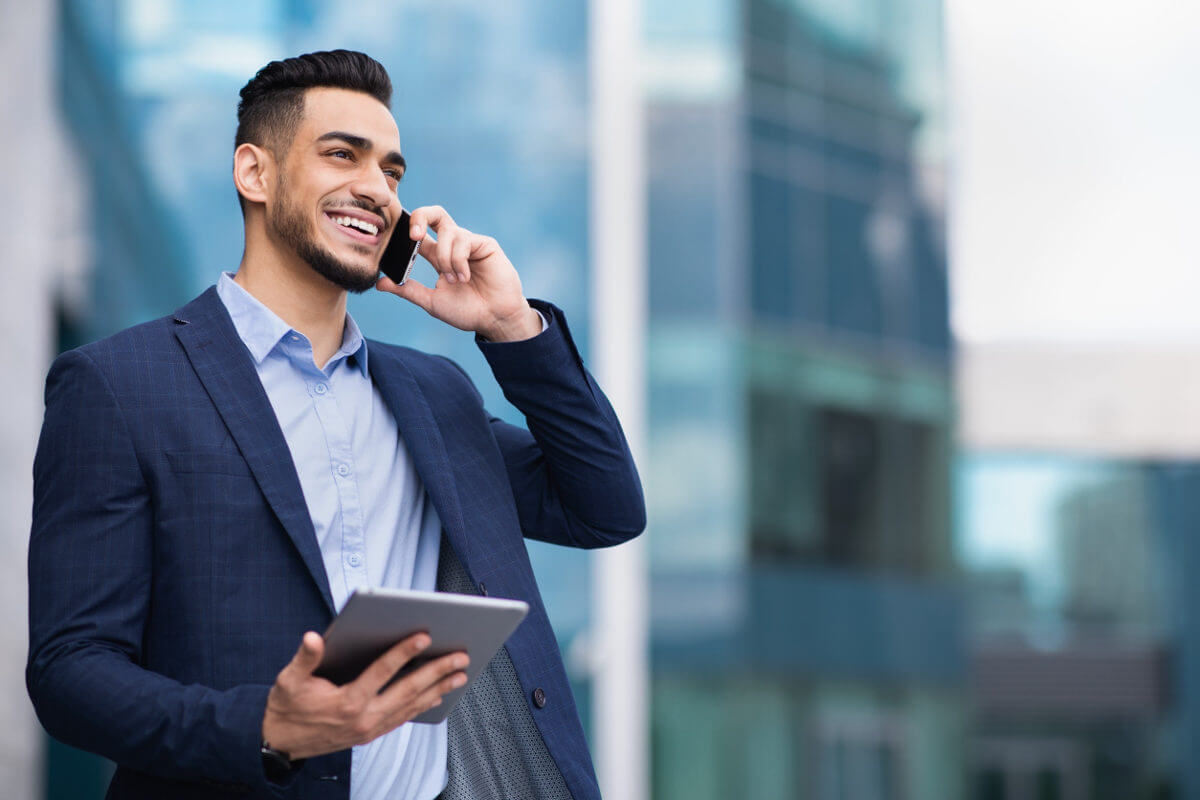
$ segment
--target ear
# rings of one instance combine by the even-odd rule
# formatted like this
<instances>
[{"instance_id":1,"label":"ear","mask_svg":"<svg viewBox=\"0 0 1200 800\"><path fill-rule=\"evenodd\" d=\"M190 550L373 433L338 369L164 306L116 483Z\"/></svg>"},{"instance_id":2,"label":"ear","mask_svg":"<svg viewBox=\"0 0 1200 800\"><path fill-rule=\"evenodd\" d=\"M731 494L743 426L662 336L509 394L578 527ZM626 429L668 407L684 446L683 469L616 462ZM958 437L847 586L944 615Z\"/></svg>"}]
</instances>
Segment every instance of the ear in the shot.
<instances>
[{"instance_id":1,"label":"ear","mask_svg":"<svg viewBox=\"0 0 1200 800\"><path fill-rule=\"evenodd\" d=\"M237 147L234 154L233 177L238 192L247 201L253 203L265 203L269 195L270 184L274 179L276 170L273 157L266 149L250 143L243 143Z\"/></svg>"}]
</instances>

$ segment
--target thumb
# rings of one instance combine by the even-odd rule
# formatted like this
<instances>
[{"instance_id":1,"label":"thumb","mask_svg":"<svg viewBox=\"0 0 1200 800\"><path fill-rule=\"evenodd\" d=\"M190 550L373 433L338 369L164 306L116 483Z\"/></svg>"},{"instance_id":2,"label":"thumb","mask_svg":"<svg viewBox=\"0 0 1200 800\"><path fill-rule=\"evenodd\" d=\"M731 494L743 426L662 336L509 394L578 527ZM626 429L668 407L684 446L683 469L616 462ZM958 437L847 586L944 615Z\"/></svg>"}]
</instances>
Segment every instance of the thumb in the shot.
<instances>
[{"instance_id":1,"label":"thumb","mask_svg":"<svg viewBox=\"0 0 1200 800\"><path fill-rule=\"evenodd\" d=\"M310 676L320 663L324 653L324 643L322 637L317 633L310 631L305 633L298 649L291 662L292 666L302 673Z\"/></svg>"}]
</instances>

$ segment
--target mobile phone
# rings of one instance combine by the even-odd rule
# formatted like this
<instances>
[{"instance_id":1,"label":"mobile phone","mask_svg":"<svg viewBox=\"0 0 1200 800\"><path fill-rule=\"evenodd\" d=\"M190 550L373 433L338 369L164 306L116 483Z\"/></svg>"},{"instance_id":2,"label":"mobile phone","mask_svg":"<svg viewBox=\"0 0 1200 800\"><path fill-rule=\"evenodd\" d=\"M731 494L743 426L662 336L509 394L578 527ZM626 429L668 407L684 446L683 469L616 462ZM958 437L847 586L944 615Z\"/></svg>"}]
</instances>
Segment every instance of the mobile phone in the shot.
<instances>
[{"instance_id":1,"label":"mobile phone","mask_svg":"<svg viewBox=\"0 0 1200 800\"><path fill-rule=\"evenodd\" d=\"M409 235L410 223L410 213L406 210L402 210L394 228L388 244L381 258L379 266L380 270L398 285L404 284L409 278L418 254L420 246L420 241L412 241Z\"/></svg>"}]
</instances>

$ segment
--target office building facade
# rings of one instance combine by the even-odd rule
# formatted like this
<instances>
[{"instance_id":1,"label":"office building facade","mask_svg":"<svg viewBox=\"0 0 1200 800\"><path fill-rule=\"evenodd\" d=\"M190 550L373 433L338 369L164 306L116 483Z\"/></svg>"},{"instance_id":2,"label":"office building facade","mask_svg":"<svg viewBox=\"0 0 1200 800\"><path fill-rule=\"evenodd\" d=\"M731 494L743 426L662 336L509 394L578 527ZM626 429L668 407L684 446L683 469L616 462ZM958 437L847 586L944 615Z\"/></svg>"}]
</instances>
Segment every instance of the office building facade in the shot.
<instances>
[{"instance_id":1,"label":"office building facade","mask_svg":"<svg viewBox=\"0 0 1200 800\"><path fill-rule=\"evenodd\" d=\"M650 465L654 797L960 798L965 686L964 605L957 589L949 509L953 417L942 196L944 161L940 4L914 3L746 2L652 3L647 19L650 225Z\"/></svg>"}]
</instances>

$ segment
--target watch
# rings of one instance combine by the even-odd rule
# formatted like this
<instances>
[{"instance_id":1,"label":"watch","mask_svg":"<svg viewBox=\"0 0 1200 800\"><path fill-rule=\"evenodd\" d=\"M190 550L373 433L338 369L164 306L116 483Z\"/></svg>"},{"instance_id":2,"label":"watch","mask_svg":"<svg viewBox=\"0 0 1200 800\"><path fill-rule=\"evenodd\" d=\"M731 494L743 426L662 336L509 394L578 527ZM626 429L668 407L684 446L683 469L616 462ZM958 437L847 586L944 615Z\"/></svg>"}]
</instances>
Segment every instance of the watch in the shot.
<instances>
[{"instance_id":1,"label":"watch","mask_svg":"<svg viewBox=\"0 0 1200 800\"><path fill-rule=\"evenodd\" d=\"M286 752L272 748L267 741L263 739L260 749L261 758L265 774L269 781L280 782L284 780L295 770L304 764L304 759L292 760Z\"/></svg>"}]
</instances>

